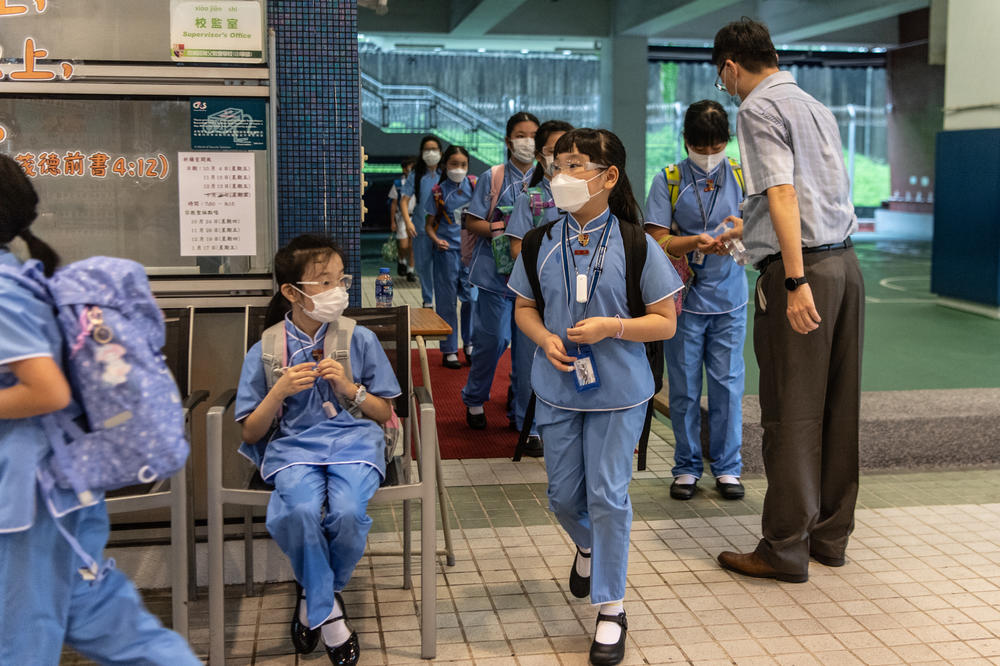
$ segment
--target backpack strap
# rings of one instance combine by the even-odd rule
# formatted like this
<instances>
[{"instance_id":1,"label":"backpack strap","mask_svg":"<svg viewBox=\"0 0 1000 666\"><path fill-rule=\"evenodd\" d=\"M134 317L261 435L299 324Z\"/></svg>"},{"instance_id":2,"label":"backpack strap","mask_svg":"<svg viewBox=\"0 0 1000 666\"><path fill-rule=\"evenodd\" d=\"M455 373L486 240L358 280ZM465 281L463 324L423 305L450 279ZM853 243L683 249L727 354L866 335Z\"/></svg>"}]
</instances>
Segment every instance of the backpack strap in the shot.
<instances>
[{"instance_id":1,"label":"backpack strap","mask_svg":"<svg viewBox=\"0 0 1000 666\"><path fill-rule=\"evenodd\" d=\"M356 320L342 316L335 321L329 324L324 339L324 355L337 361L343 368L345 375L351 382L355 381L351 366L350 349L354 331L356 327ZM360 407L346 400L338 399L339 405L357 419L362 417Z\"/></svg>"},{"instance_id":2,"label":"backpack strap","mask_svg":"<svg viewBox=\"0 0 1000 666\"><path fill-rule=\"evenodd\" d=\"M676 204L679 197L680 190L681 174L678 164L669 164L664 170L667 185L670 198L672 211L676 208Z\"/></svg>"},{"instance_id":3,"label":"backpack strap","mask_svg":"<svg viewBox=\"0 0 1000 666\"><path fill-rule=\"evenodd\" d=\"M270 392L287 363L287 352L285 322L282 320L265 330L261 336L261 359L265 374L266 390Z\"/></svg>"},{"instance_id":4,"label":"backpack strap","mask_svg":"<svg viewBox=\"0 0 1000 666\"><path fill-rule=\"evenodd\" d=\"M745 181L741 165L737 161L732 158L727 159L731 168L743 193L744 197L746 196L746 188Z\"/></svg>"},{"instance_id":5,"label":"backpack strap","mask_svg":"<svg viewBox=\"0 0 1000 666\"><path fill-rule=\"evenodd\" d=\"M473 190L476 187L478 180L477 176L473 174L469 174L468 173L467 178Z\"/></svg>"},{"instance_id":6,"label":"backpack strap","mask_svg":"<svg viewBox=\"0 0 1000 666\"><path fill-rule=\"evenodd\" d=\"M543 237L550 237L552 228L556 222L550 222L542 226L537 227L527 232L522 241L521 254L523 256L522 260L539 315L544 317L544 300L540 286L537 262Z\"/></svg>"},{"instance_id":7,"label":"backpack strap","mask_svg":"<svg viewBox=\"0 0 1000 666\"><path fill-rule=\"evenodd\" d=\"M494 213L497 207L505 172L505 164L491 166L491 193L490 208L487 215L486 221L491 222Z\"/></svg>"}]
</instances>

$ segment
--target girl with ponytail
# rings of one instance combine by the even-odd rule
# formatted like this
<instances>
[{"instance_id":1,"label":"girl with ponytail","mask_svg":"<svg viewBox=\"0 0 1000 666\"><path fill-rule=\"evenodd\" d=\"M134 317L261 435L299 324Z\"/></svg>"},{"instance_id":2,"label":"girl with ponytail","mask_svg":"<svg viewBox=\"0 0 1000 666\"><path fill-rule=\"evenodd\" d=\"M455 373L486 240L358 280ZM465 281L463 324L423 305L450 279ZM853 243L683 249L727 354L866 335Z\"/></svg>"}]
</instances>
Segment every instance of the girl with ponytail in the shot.
<instances>
[{"instance_id":1,"label":"girl with ponytail","mask_svg":"<svg viewBox=\"0 0 1000 666\"><path fill-rule=\"evenodd\" d=\"M53 274L60 257L29 229L37 214L38 197L27 176L12 158L0 154L0 424L0 567L0 589L4 618L0 625L0 664L57 664L65 643L98 663L142 663L178 666L201 664L181 636L165 628L148 612L130 580L116 568L94 581L85 580L78 570L82 562L59 530L66 530L94 560L102 561L110 527L103 495L94 504L80 505L75 493L55 487L43 493L37 471L52 449L39 417L65 409L80 413L61 365L64 342L50 303L25 286L22 276L36 283ZM22 265L7 246L15 237L24 240L34 261ZM51 507L58 507L58 525Z\"/></svg>"},{"instance_id":2,"label":"girl with ponytail","mask_svg":"<svg viewBox=\"0 0 1000 666\"><path fill-rule=\"evenodd\" d=\"M544 443L550 507L577 547L567 586L577 598L588 597L598 609L596 631L590 652L591 664L616 665L624 658L626 626L624 606L631 512L629 496L633 451L644 426L647 401L653 396L654 382L643 343L671 338L676 326L673 296L683 285L658 245L635 226L643 219L625 174L626 152L617 136L606 130L576 129L563 134L556 143L551 188L556 207L567 213L549 227L528 232L508 286L516 293L515 316L518 327L540 348L532 364L531 385L537 397L535 420ZM639 284L645 315L632 317L626 282L626 235L631 253L646 252ZM536 295L524 263L529 254L534 257L534 271L540 293Z\"/></svg>"}]
</instances>

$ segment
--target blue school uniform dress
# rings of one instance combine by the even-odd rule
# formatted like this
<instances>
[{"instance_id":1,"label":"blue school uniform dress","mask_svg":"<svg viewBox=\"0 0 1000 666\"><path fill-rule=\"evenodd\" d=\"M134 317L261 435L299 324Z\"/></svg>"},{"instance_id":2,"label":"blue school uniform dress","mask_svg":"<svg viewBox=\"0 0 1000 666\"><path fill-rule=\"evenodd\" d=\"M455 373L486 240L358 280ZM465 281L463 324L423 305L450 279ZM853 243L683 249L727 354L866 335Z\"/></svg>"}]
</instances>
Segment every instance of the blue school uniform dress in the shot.
<instances>
[{"instance_id":1,"label":"blue school uniform dress","mask_svg":"<svg viewBox=\"0 0 1000 666\"><path fill-rule=\"evenodd\" d=\"M530 381L537 397L536 422L544 442L550 508L579 548L592 548L591 603L600 604L624 599L632 511L628 491L631 478L633 452L642 430L647 402L653 395L654 385L643 344L609 337L590 346L600 387L578 392L573 373L556 370L540 348L535 352ZM629 317L625 276L625 254L618 219L607 210L582 226L569 214L554 225L550 238L544 238L539 251L537 269L544 302L544 327L561 337L568 355L577 357L581 350L566 338L566 330L586 317L611 316ZM683 287L679 278L654 240L647 236L646 262L639 282L644 303L648 306L669 298ZM520 255L511 276L510 288L518 295L535 301ZM592 291L587 305L576 303L576 272L586 274ZM600 277L594 282L596 263L602 245L606 246ZM590 234L585 247L579 239L581 233Z\"/></svg>"},{"instance_id":2,"label":"blue school uniform dress","mask_svg":"<svg viewBox=\"0 0 1000 666\"><path fill-rule=\"evenodd\" d=\"M470 282L479 289L473 320L473 354L467 383L462 391L462 400L466 406L480 406L488 401L497 363L508 345L512 345L512 359L517 358L518 345L513 318L513 295L507 288L508 277L497 272L490 239L478 236L470 268ZM513 206L517 198L527 187L531 171L521 172L511 161L507 160L497 206ZM479 178L468 211L471 216L486 219L490 212L491 198L491 170L487 169ZM530 385L524 376L525 372L512 362L511 381L514 405L523 405L521 410L512 409L507 417L519 424L523 419L527 398L520 400L519 396L527 391Z\"/></svg>"},{"instance_id":3,"label":"blue school uniform dress","mask_svg":"<svg viewBox=\"0 0 1000 666\"><path fill-rule=\"evenodd\" d=\"M694 282L685 297L675 336L665 342L665 359L668 371L671 422L676 442L673 475L690 474L699 479L703 471L700 404L703 366L707 377L711 471L714 476L741 474L742 414L745 369L743 349L746 332L748 291L745 270L728 255L705 255L699 258L693 251L687 257L695 275ZM729 215L738 215L743 193L728 161L724 160L708 175L687 158L679 165L681 174L676 210L671 210L671 201L664 172L660 171L653 181L647 201L648 224L674 229L680 235L710 234ZM713 185L711 191L705 191L710 179Z\"/></svg>"},{"instance_id":4,"label":"blue school uniform dress","mask_svg":"<svg viewBox=\"0 0 1000 666\"><path fill-rule=\"evenodd\" d=\"M305 588L309 624L313 629L327 619L334 605L334 593L344 589L363 553L371 520L366 514L367 503L378 488L385 473L383 431L373 420L353 417L343 408L331 419L324 410L323 402L339 405L333 387L325 380L318 380L314 387L285 399L277 428L269 442L241 445L240 452L260 468L262 478L275 486L266 511L266 528L290 561L297 580ZM357 325L351 338L350 359L355 382L363 384L370 394L391 400L401 395L398 381L374 332ZM237 422L243 420L254 411L266 395L266 378L259 341L246 354L237 393L235 412ZM327 324L323 324L313 338L285 318L286 367L312 361L314 348L322 351Z\"/></svg>"},{"instance_id":5,"label":"blue school uniform dress","mask_svg":"<svg viewBox=\"0 0 1000 666\"><path fill-rule=\"evenodd\" d=\"M453 332L439 344L443 354L457 353L459 327L456 299L461 302L461 335L464 346L471 345L472 313L478 290L469 283L469 269L461 263L461 210L467 206L472 198L474 189L468 177L458 185L446 177L440 184L444 206L444 215L439 210L435 197L431 196L423 210L424 215L435 218L438 224L436 231L439 238L448 242L448 250L439 250L431 242L433 258L435 309L439 316L451 326Z\"/></svg>"},{"instance_id":6,"label":"blue school uniform dress","mask_svg":"<svg viewBox=\"0 0 1000 666\"><path fill-rule=\"evenodd\" d=\"M433 303L433 287L434 283L433 266L433 244L425 230L422 217L428 201L432 199L431 190L440 178L441 172L438 168L429 170L422 176L419 198L414 209L418 214L418 219L411 218L416 228L417 235L413 240L414 261L420 282L422 301L425 306ZM402 189L402 194L411 197L415 195L415 181L416 175L415 170L409 173Z\"/></svg>"},{"instance_id":7,"label":"blue school uniform dress","mask_svg":"<svg viewBox=\"0 0 1000 666\"><path fill-rule=\"evenodd\" d=\"M0 420L0 589L4 611L0 615L0 664L58 664L64 643L96 662L110 664L201 664L182 637L164 627L145 608L130 579L113 567L102 580L84 581L77 569L85 565L56 526L53 512L62 526L95 561L101 562L109 531L109 520L102 495L94 505L81 506L72 492L57 489L44 495L37 481L37 469L52 452L38 417ZM8 364L41 357L62 359L62 340L50 307L0 273L0 390L18 383ZM0 248L0 265L18 267L19 261L5 248ZM79 411L73 404L66 409Z\"/></svg>"},{"instance_id":8,"label":"blue school uniform dress","mask_svg":"<svg viewBox=\"0 0 1000 666\"><path fill-rule=\"evenodd\" d=\"M509 238L522 240L525 234L535 226L535 221L531 206L531 198L528 193L522 193L516 200L505 233ZM531 394L530 373L524 372L518 374L518 387L514 394L514 408L516 424L520 431L523 427L523 420ZM517 342L511 347L516 350L516 357L512 358L512 364L520 368L530 367L536 346L515 324L513 335ZM553 205L543 208L539 225L558 220L565 213ZM545 204L553 201L549 180L543 178L538 186L542 191L542 202ZM533 426L529 434L538 435L537 426Z\"/></svg>"}]
</instances>

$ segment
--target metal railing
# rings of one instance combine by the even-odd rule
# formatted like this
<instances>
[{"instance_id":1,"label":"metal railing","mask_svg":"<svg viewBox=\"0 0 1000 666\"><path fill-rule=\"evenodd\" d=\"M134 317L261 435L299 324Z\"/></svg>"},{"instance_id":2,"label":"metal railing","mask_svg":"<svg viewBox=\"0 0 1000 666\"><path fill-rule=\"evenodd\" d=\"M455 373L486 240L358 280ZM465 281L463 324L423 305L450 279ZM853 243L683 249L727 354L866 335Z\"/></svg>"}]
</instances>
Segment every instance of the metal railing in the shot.
<instances>
[{"instance_id":1,"label":"metal railing","mask_svg":"<svg viewBox=\"0 0 1000 666\"><path fill-rule=\"evenodd\" d=\"M375 125L386 133L425 133L432 132L448 142L464 146L473 156L488 164L502 163L504 156L504 130L464 103L427 86L383 84L362 72L361 77L361 103L363 119Z\"/></svg>"}]
</instances>

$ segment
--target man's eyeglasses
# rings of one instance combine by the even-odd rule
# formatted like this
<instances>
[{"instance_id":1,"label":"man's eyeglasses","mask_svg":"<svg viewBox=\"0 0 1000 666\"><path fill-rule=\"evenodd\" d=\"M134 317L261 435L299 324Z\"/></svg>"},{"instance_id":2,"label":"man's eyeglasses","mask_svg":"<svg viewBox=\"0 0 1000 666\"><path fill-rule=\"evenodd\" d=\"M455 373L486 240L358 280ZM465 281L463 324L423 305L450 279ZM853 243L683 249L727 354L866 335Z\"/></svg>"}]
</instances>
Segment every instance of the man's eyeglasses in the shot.
<instances>
[{"instance_id":1,"label":"man's eyeglasses","mask_svg":"<svg viewBox=\"0 0 1000 666\"><path fill-rule=\"evenodd\" d=\"M714 86L717 90L721 92L728 93L727 89L721 78L721 74L725 66L723 65L719 70L715 81Z\"/></svg>"}]
</instances>

